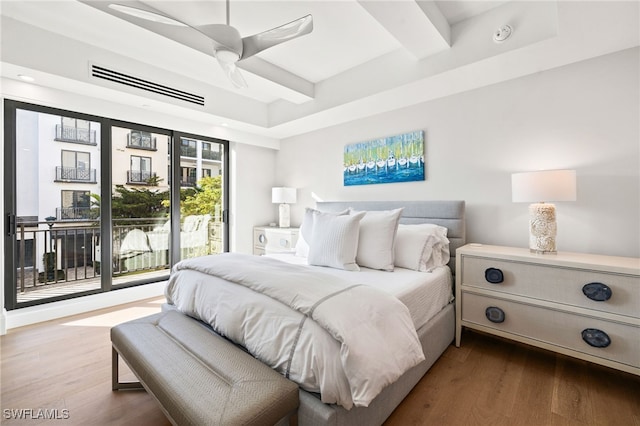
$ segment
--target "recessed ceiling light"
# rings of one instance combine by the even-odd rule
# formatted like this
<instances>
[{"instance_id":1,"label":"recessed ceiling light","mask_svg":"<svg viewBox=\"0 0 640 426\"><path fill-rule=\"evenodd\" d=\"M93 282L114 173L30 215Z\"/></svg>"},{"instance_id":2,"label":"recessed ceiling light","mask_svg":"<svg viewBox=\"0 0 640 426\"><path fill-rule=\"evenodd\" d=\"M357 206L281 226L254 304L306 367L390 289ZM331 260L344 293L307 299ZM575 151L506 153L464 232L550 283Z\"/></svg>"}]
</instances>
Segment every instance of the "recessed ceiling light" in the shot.
<instances>
[{"instance_id":1,"label":"recessed ceiling light","mask_svg":"<svg viewBox=\"0 0 640 426\"><path fill-rule=\"evenodd\" d=\"M26 82L32 82L36 80L32 77L27 75L19 74L18 73L18 78Z\"/></svg>"},{"instance_id":2,"label":"recessed ceiling light","mask_svg":"<svg viewBox=\"0 0 640 426\"><path fill-rule=\"evenodd\" d=\"M221 125L226 127L227 125L228 127L228 123L224 122L225 123L221 123Z\"/></svg>"}]
</instances>

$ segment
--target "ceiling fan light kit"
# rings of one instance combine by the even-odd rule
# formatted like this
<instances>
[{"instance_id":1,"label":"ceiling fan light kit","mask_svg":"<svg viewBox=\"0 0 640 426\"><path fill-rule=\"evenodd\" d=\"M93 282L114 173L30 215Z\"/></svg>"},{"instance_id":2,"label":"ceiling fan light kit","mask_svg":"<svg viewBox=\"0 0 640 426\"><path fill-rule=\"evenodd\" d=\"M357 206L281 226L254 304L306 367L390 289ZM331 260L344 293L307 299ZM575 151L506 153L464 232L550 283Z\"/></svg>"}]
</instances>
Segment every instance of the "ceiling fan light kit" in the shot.
<instances>
[{"instance_id":1,"label":"ceiling fan light kit","mask_svg":"<svg viewBox=\"0 0 640 426\"><path fill-rule=\"evenodd\" d=\"M131 6L113 3L107 6L113 10L132 17L159 23L190 28L208 37L212 42L212 52L223 70L235 87L246 89L247 85L236 64L240 61L248 58L266 49L309 33L313 30L313 21L312 16L308 15L275 28L251 36L241 37L237 29L229 25L229 0L226 1L226 25L220 24L215 24L200 26L193 26L182 22L158 12Z\"/></svg>"},{"instance_id":2,"label":"ceiling fan light kit","mask_svg":"<svg viewBox=\"0 0 640 426\"><path fill-rule=\"evenodd\" d=\"M501 25L493 34L493 38L494 42L499 43L501 43L508 39L512 34L513 32L513 28L509 25Z\"/></svg>"}]
</instances>

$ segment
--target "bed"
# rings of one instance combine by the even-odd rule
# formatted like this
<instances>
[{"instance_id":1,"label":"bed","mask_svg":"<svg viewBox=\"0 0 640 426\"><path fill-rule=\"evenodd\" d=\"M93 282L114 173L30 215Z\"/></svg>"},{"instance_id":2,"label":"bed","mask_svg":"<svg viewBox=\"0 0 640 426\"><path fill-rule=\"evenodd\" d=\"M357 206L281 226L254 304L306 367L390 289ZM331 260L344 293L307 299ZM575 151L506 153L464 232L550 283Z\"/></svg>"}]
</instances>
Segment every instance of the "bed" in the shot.
<instances>
[{"instance_id":1,"label":"bed","mask_svg":"<svg viewBox=\"0 0 640 426\"><path fill-rule=\"evenodd\" d=\"M300 405L296 416L300 425L381 425L452 341L454 336L453 280L451 271L455 271L455 250L465 243L464 201L399 201L394 202L319 202L316 212L307 210L301 234L313 237L312 252L306 257L293 254L268 256L263 259L244 258L240 255L229 255L230 264L207 269L208 263L190 260L173 269L164 310L176 309L209 324L222 335L246 347L253 355L300 384ZM425 269L391 266L394 272L380 271L381 267L367 264L366 255L375 249L375 262L384 257L377 240L366 239L364 217L388 216L392 211L395 216L397 237L411 235L420 223L446 228L446 252L448 258ZM325 228L320 228L321 219L332 223L360 223L360 247L368 247L367 253L358 251L358 262L366 264L351 271L349 263L335 267L321 263L325 252L318 254L319 239L327 233ZM392 334L365 334L341 327L341 323L354 324L362 317L352 306L355 300L367 300L365 310L370 303L385 321L360 321L352 328L368 327L368 323L381 323L390 330L401 330ZM292 288L291 294L282 293L287 286L285 274L309 285L316 294L307 301ZM267 292L274 310L270 321L258 320L253 311L259 305L261 310L263 294ZM289 341L295 335L293 347L303 355L284 357L273 342ZM337 349L329 348L333 343L322 344L308 350L297 342L315 339L333 340ZM262 278L250 277L242 264L254 260L258 263ZM282 303L296 305L291 319L280 319ZM373 374L369 362L370 355L372 364L383 362L385 374ZM307 225L309 211L315 216L315 232L311 235ZM265 338L269 324L276 324L280 334ZM241 322L242 330L231 329L221 318L229 316L228 323ZM333 312L345 311L349 319L333 321ZM262 283L279 282L282 287L263 289ZM226 281L248 281L240 286L227 286ZM394 289L386 290L385 281L394 281ZM316 331L315 321L328 330ZM341 363L335 373L328 366ZM418 302L429 299L435 303L423 305ZM385 350L396 347L408 348L401 351ZM249 313L238 313L244 305ZM339 354L336 359L331 358L332 350ZM342 300L343 295L351 295L352 299ZM314 319L302 327L307 317ZM367 350L361 350L357 344L364 344ZM306 266L307 262L325 266ZM314 304L313 300L322 300L322 305ZM255 329L245 327L253 321ZM210 273L219 274L211 279Z\"/></svg>"}]
</instances>

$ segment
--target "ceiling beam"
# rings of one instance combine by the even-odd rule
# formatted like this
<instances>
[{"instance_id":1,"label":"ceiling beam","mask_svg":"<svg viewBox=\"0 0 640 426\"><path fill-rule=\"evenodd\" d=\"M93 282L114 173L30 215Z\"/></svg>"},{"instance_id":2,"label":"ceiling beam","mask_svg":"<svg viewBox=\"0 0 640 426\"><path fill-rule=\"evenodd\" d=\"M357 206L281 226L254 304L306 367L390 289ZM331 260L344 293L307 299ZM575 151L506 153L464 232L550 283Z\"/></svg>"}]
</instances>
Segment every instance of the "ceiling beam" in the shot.
<instances>
[{"instance_id":1,"label":"ceiling beam","mask_svg":"<svg viewBox=\"0 0 640 426\"><path fill-rule=\"evenodd\" d=\"M446 19L434 1L430 0L392 1L358 0L358 3L413 55L418 61L428 56L450 48L451 42L450 27Z\"/></svg>"}]
</instances>

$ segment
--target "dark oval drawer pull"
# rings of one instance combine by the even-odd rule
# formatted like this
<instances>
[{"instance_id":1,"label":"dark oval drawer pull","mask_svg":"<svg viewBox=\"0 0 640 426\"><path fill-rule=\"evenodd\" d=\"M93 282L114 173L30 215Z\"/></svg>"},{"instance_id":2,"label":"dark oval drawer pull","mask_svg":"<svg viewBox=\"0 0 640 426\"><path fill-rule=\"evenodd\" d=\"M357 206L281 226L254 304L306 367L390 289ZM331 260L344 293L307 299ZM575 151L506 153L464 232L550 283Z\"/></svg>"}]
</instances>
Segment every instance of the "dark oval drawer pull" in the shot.
<instances>
[{"instance_id":1,"label":"dark oval drawer pull","mask_svg":"<svg viewBox=\"0 0 640 426\"><path fill-rule=\"evenodd\" d=\"M587 284L582 287L583 294L590 299L596 301L606 301L610 299L612 295L612 291L609 287L602 283L597 282L593 282Z\"/></svg>"},{"instance_id":2,"label":"dark oval drawer pull","mask_svg":"<svg viewBox=\"0 0 640 426\"><path fill-rule=\"evenodd\" d=\"M603 348L608 347L611 343L611 339L604 331L597 329L592 328L588 328L582 331L582 339L588 344L593 347L599 348Z\"/></svg>"},{"instance_id":3,"label":"dark oval drawer pull","mask_svg":"<svg viewBox=\"0 0 640 426\"><path fill-rule=\"evenodd\" d=\"M505 318L505 314L503 310L497 307L489 307L485 309L485 314L488 320L494 323L500 323L504 322Z\"/></svg>"},{"instance_id":4,"label":"dark oval drawer pull","mask_svg":"<svg viewBox=\"0 0 640 426\"><path fill-rule=\"evenodd\" d=\"M494 284L502 283L504 281L504 277L503 273L500 269L494 268L487 268L485 271L485 278L487 282Z\"/></svg>"}]
</instances>

